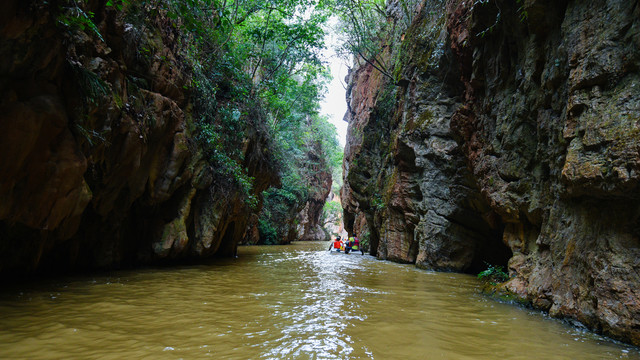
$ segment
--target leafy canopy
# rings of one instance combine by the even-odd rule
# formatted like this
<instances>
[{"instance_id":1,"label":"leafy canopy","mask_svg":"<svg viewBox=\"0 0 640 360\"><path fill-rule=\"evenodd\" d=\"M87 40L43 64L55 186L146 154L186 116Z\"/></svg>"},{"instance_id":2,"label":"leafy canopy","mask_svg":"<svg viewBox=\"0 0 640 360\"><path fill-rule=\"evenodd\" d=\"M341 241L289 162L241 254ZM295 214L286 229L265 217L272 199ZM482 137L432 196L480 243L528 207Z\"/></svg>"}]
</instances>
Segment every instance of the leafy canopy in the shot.
<instances>
[{"instance_id":1,"label":"leafy canopy","mask_svg":"<svg viewBox=\"0 0 640 360\"><path fill-rule=\"evenodd\" d=\"M280 188L266 190L264 210L260 218L260 229L272 241L283 233L277 226L291 219L310 195L318 190L313 188L314 180L319 172L330 171L329 164L335 164L340 153L335 128L319 115L319 107L329 75L320 55L324 47L325 24L337 6L335 2L326 0L109 0L104 4L108 10L122 13L133 21L144 22L136 26L144 31L153 31L146 23L159 16L167 18L180 35L178 39L182 65L191 75L190 91L193 108L193 136L215 173L218 185L236 187L244 195L250 208L257 208L261 198L255 189L256 181L245 166L245 141L250 132L266 133L267 140L265 153L274 168L278 169L282 184ZM58 20L64 27L92 31L102 40L99 30L93 20L93 14L83 10L89 2L80 0L63 0L65 10ZM140 43L140 52L152 56L148 47Z\"/></svg>"}]
</instances>

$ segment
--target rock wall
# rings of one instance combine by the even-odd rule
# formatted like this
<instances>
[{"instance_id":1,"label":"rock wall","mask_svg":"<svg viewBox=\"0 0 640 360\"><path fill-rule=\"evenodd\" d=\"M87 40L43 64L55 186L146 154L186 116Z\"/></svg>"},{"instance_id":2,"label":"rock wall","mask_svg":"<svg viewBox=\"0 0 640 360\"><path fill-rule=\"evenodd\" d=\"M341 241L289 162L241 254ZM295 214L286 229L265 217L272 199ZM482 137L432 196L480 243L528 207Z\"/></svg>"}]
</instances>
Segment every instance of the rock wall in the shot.
<instances>
[{"instance_id":1,"label":"rock wall","mask_svg":"<svg viewBox=\"0 0 640 360\"><path fill-rule=\"evenodd\" d=\"M145 9L135 17L107 8L104 1L89 1L86 10L95 12L94 20L102 39L92 30L63 26L58 2L12 1L5 4L0 23L0 273L21 275L41 271L86 268L106 268L234 255L236 246L244 235L253 212L245 202L245 194L214 176L214 171L194 144L189 72L179 48L180 35L169 19L160 14L146 17ZM257 119L248 119L242 161L250 176L258 179L252 186L256 196L279 179L266 152L267 141Z\"/></svg>"},{"instance_id":2,"label":"rock wall","mask_svg":"<svg viewBox=\"0 0 640 360\"><path fill-rule=\"evenodd\" d=\"M639 256L640 248L638 187L640 87L640 10L639 1L477 1L424 1L415 8L410 27L389 41L386 57L396 66L391 80L363 63L350 74L348 144L345 153L345 185L343 192L347 230L367 234L377 257L416 264L426 268L474 272L489 263L508 265L511 278L503 288L555 316L577 321L594 330L636 345L640 344ZM388 7L391 19L398 25L402 19L392 1Z\"/></svg>"},{"instance_id":3,"label":"rock wall","mask_svg":"<svg viewBox=\"0 0 640 360\"><path fill-rule=\"evenodd\" d=\"M346 117L349 124L344 166L345 182L343 190L346 229L357 233L370 243L370 252L384 259L417 264L421 267L441 270L474 271L483 266L483 262L494 258L505 263L510 255L506 247L499 247L502 224L481 195L451 130L450 123L454 111L461 106L462 101L458 70L447 42L445 22L444 2L433 1L421 5L410 28L404 32L402 43L389 50L386 60L397 59L396 72L397 79L388 78L366 63L350 73L347 101L350 107Z\"/></svg>"},{"instance_id":4,"label":"rock wall","mask_svg":"<svg viewBox=\"0 0 640 360\"><path fill-rule=\"evenodd\" d=\"M242 244L253 245L285 245L295 241L317 241L326 240L327 236L320 223L323 208L331 190L332 182L332 177L323 148L322 142L318 140L309 140L304 147L304 156L296 159L292 153L289 164L283 164L281 173L282 183L280 187L272 187L264 193L264 205L259 215L251 218L248 233ZM310 129L314 124L310 121L306 124Z\"/></svg>"},{"instance_id":5,"label":"rock wall","mask_svg":"<svg viewBox=\"0 0 640 360\"><path fill-rule=\"evenodd\" d=\"M314 164L311 170L312 178L308 180L310 192L303 209L297 214L296 221L297 232L296 239L303 241L317 241L328 240L328 236L323 229L319 222L321 217L323 208L328 198L331 191L332 181L332 176L323 157L319 156L321 153L320 144L317 144L307 155L307 164Z\"/></svg>"}]
</instances>

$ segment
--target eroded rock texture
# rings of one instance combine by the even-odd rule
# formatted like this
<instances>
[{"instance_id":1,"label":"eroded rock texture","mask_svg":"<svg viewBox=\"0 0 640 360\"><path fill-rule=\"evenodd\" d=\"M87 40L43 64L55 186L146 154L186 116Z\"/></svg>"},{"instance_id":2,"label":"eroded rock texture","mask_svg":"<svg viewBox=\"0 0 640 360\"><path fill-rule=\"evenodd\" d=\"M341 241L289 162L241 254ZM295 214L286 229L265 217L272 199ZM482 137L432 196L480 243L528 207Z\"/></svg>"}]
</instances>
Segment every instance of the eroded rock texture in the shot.
<instances>
[{"instance_id":1,"label":"eroded rock texture","mask_svg":"<svg viewBox=\"0 0 640 360\"><path fill-rule=\"evenodd\" d=\"M372 252L382 258L408 262L432 269L475 271L486 263L507 264L512 278L504 287L554 316L576 320L597 331L634 344L640 344L640 261L638 181L640 113L640 5L636 0L552 1L543 0L474 2L475 1L424 1L417 6L409 28L390 41L386 57L395 67L392 78L385 78L365 63L350 73L348 146L345 155L345 185L343 192L347 230L368 234ZM397 24L408 15L398 13L393 4L388 9Z\"/></svg>"},{"instance_id":2,"label":"eroded rock texture","mask_svg":"<svg viewBox=\"0 0 640 360\"><path fill-rule=\"evenodd\" d=\"M325 232L319 222L323 208L331 190L332 182L332 174L327 170L327 165L321 155L320 144L317 144L307 155L307 161L311 168L313 177L307 181L310 183L308 198L302 210L297 213L296 220L296 232L295 239L303 241L315 241L328 240Z\"/></svg>"},{"instance_id":3,"label":"eroded rock texture","mask_svg":"<svg viewBox=\"0 0 640 360\"><path fill-rule=\"evenodd\" d=\"M234 254L236 245L245 235L248 223L254 213L246 204L246 194L214 177L214 171L194 145L188 70L178 48L179 36L169 20L161 16L134 19L104 7L104 2L88 2L104 42L88 29L84 32L62 26L55 3L35 1L7 1L0 19L0 272L22 274L39 270L129 266L141 263L154 263ZM250 176L257 179L253 185L254 194L258 194L278 180L266 151L266 141L257 121L249 119L242 148L243 164Z\"/></svg>"},{"instance_id":4,"label":"eroded rock texture","mask_svg":"<svg viewBox=\"0 0 640 360\"><path fill-rule=\"evenodd\" d=\"M345 151L345 186L343 190L346 224L348 231L356 224L354 231L370 241L370 252L382 258L403 262L415 263L419 266L432 269L462 271L478 269L484 261L494 257L499 260L509 256L507 248L500 245L501 223L484 200L465 164L463 153L454 139L450 124L452 116L463 101L459 70L448 45L443 1L423 4L419 9L400 46L386 54L388 59L397 58L397 81L384 76L368 64L363 65L351 72L348 96L349 110L347 117L349 124L348 145Z\"/></svg>"}]
</instances>

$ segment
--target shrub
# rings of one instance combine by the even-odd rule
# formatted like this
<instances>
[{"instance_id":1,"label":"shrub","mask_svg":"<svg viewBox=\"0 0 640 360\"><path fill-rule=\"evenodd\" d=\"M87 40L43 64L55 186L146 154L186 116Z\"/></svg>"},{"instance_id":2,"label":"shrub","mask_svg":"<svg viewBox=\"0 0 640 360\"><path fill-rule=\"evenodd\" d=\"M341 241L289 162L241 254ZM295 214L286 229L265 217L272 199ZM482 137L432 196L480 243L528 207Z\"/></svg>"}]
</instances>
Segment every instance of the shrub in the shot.
<instances>
[{"instance_id":1,"label":"shrub","mask_svg":"<svg viewBox=\"0 0 640 360\"><path fill-rule=\"evenodd\" d=\"M502 266L493 265L486 263L487 269L481 272L477 276L478 278L488 282L494 285L505 282L509 280L509 276L504 270Z\"/></svg>"}]
</instances>

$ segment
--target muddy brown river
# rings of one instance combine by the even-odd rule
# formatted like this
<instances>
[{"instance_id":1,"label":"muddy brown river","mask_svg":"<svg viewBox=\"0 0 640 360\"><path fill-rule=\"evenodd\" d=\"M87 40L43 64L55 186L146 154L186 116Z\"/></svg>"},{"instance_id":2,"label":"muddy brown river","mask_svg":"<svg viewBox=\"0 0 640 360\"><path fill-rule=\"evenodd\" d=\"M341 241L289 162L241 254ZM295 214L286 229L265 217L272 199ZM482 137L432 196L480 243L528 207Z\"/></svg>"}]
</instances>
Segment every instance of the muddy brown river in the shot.
<instances>
[{"instance_id":1,"label":"muddy brown river","mask_svg":"<svg viewBox=\"0 0 640 360\"><path fill-rule=\"evenodd\" d=\"M328 243L296 243L289 246L241 247L237 259L221 260L211 264L167 269L150 269L44 281L4 289L0 295L0 359L546 359L640 359L638 348L617 343L550 318L538 312L495 301L479 294L480 282L469 275L430 272L357 254L336 254L327 252Z\"/></svg>"}]
</instances>

